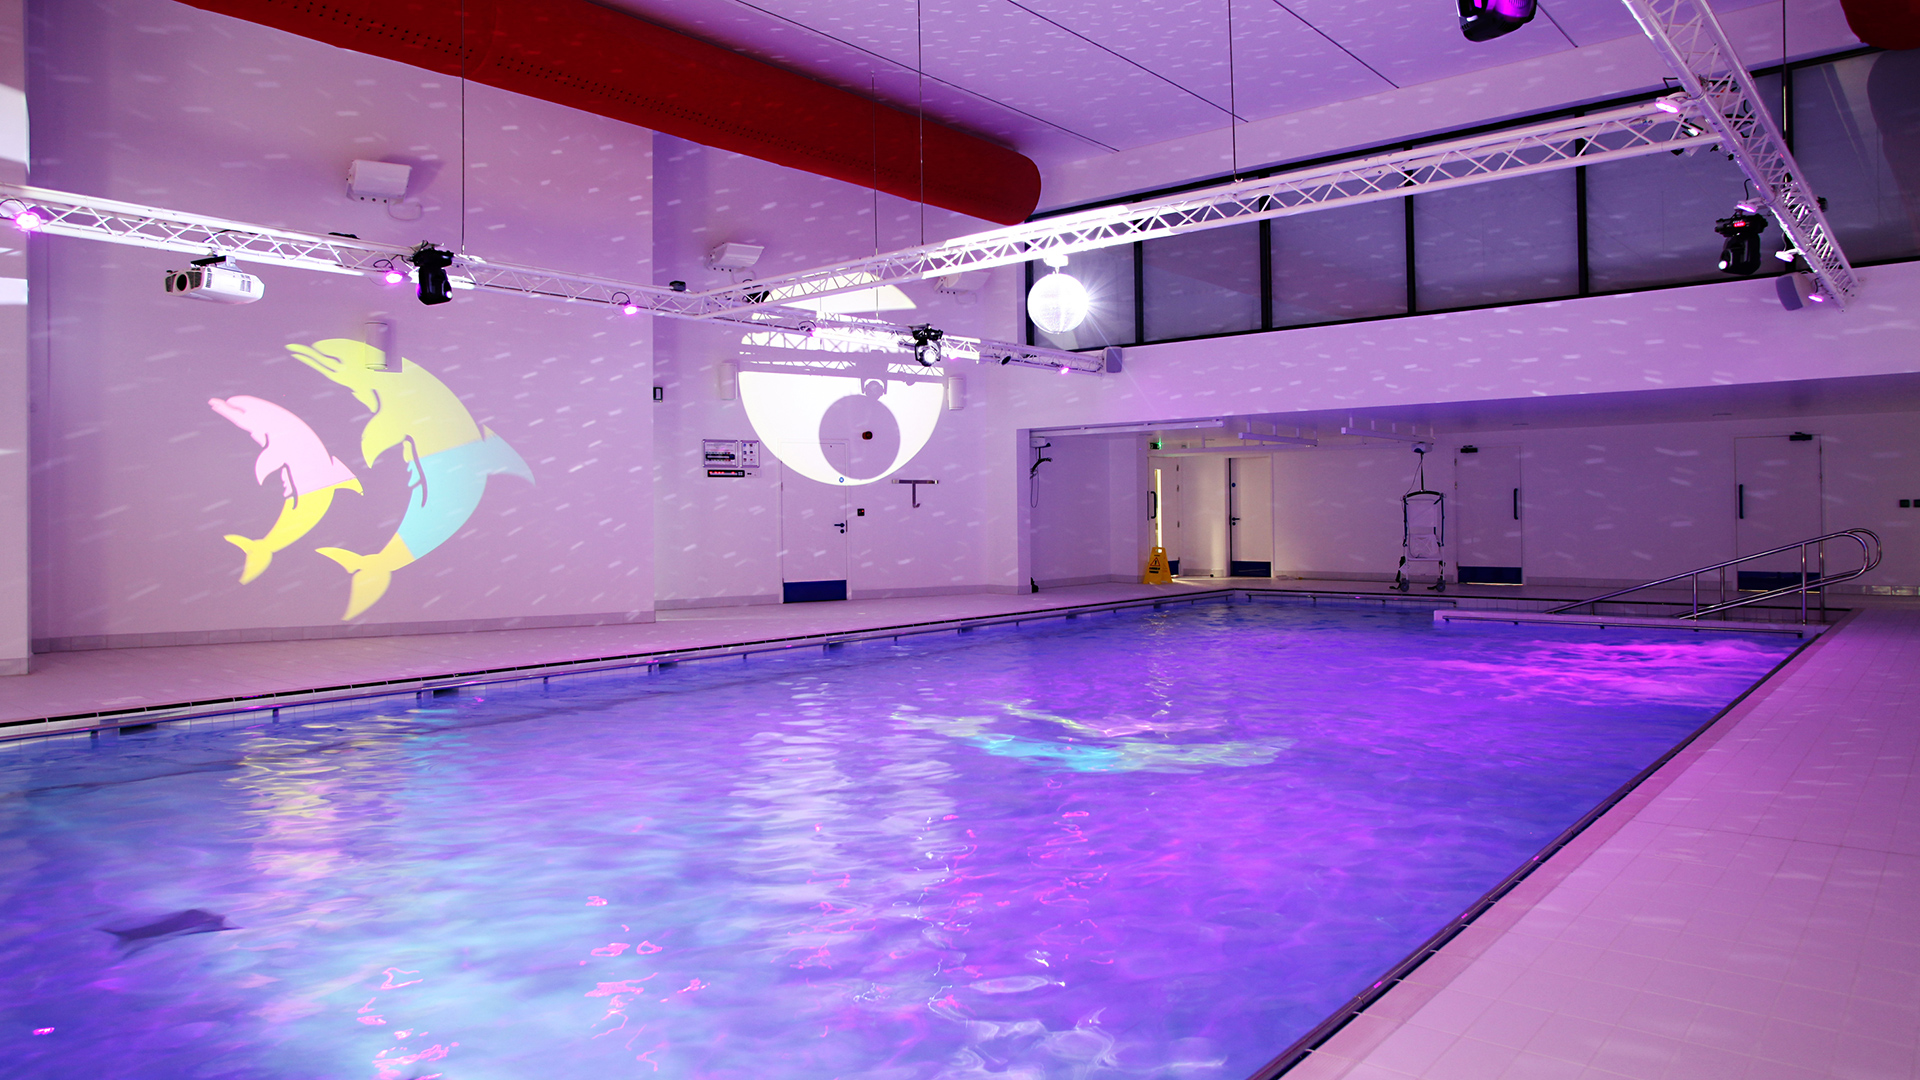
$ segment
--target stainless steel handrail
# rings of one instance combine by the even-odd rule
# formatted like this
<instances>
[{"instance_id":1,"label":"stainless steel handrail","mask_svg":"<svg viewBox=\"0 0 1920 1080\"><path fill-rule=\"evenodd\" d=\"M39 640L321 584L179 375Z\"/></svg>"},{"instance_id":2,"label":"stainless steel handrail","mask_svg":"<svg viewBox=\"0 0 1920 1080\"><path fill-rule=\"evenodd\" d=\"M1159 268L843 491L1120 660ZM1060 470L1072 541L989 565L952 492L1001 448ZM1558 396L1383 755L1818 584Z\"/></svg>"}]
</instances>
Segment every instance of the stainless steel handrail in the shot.
<instances>
[{"instance_id":1,"label":"stainless steel handrail","mask_svg":"<svg viewBox=\"0 0 1920 1080\"><path fill-rule=\"evenodd\" d=\"M1689 578L1692 594L1691 611L1676 618L1695 619L1722 611L1797 593L1801 598L1801 623L1807 623L1807 593L1820 589L1821 611L1825 611L1825 586L1858 578L1876 568L1882 559L1881 541L1877 534L1868 529L1849 529L1739 557L1601 595L1547 609L1546 614L1557 614ZM1789 552L1799 550L1801 564L1800 581L1796 584L1729 601L1725 599L1726 569L1753 560ZM1842 538L1856 541L1862 549L1862 564L1859 568L1829 577L1825 574L1826 558L1823 546L1817 552L1818 572L1809 576L1809 548ZM1719 571L1721 602L1702 608L1699 597L1699 575Z\"/></svg>"}]
</instances>

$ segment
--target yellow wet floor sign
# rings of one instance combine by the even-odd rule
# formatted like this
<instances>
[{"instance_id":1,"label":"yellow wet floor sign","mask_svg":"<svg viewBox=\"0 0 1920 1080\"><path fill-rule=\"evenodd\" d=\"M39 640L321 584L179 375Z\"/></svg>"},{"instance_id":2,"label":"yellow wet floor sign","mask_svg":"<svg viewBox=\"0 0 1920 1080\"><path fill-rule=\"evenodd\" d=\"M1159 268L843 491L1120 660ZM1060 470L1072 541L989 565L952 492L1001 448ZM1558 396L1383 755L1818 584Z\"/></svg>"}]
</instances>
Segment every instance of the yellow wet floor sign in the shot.
<instances>
[{"instance_id":1,"label":"yellow wet floor sign","mask_svg":"<svg viewBox=\"0 0 1920 1080\"><path fill-rule=\"evenodd\" d=\"M1146 584L1170 583L1172 578L1165 548L1156 546L1151 548L1142 581Z\"/></svg>"}]
</instances>

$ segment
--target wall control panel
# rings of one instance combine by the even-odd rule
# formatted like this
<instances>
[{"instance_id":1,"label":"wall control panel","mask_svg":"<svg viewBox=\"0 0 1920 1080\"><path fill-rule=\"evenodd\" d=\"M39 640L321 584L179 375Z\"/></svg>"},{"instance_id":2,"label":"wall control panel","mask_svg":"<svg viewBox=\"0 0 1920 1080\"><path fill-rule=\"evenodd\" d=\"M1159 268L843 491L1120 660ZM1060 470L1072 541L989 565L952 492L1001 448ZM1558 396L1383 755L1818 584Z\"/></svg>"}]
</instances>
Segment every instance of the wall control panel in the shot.
<instances>
[{"instance_id":1,"label":"wall control panel","mask_svg":"<svg viewBox=\"0 0 1920 1080\"><path fill-rule=\"evenodd\" d=\"M756 475L761 465L761 443L757 440L703 439L702 444L702 464L709 478L748 478Z\"/></svg>"}]
</instances>

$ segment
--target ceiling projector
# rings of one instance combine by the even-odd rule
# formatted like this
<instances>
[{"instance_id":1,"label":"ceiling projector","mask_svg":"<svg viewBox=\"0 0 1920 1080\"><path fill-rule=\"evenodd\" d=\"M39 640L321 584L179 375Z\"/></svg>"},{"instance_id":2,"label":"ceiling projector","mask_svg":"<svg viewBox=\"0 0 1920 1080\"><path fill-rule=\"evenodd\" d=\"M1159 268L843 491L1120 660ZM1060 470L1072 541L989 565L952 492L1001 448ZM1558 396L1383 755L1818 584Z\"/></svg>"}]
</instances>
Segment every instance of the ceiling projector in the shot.
<instances>
[{"instance_id":1,"label":"ceiling projector","mask_svg":"<svg viewBox=\"0 0 1920 1080\"><path fill-rule=\"evenodd\" d=\"M225 256L193 261L192 269L166 272L165 291L170 294L221 304L241 304L256 301L264 295L264 285L258 277L241 271Z\"/></svg>"}]
</instances>

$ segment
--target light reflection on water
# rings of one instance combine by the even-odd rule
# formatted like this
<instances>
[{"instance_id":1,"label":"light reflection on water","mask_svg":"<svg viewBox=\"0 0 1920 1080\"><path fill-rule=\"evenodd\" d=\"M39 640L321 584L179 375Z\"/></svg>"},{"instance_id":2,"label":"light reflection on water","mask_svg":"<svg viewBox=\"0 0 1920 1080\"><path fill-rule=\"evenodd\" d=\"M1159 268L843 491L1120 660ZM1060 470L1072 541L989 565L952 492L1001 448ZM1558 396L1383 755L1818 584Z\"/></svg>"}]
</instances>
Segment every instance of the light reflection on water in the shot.
<instances>
[{"instance_id":1,"label":"light reflection on water","mask_svg":"<svg viewBox=\"0 0 1920 1080\"><path fill-rule=\"evenodd\" d=\"M358 711L243 729L18 747L0 757L0 1056L12 1077L726 1077L919 1079L1244 1076L1369 982L1568 824L1767 671L1791 645L1754 637L1505 628L1437 631L1419 614L1242 603L862 646L829 655L687 665L655 676L557 680L399 712ZM129 947L110 933L196 909L210 914Z\"/></svg>"}]
</instances>

